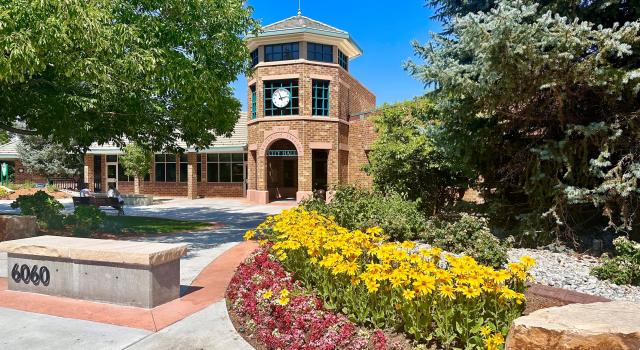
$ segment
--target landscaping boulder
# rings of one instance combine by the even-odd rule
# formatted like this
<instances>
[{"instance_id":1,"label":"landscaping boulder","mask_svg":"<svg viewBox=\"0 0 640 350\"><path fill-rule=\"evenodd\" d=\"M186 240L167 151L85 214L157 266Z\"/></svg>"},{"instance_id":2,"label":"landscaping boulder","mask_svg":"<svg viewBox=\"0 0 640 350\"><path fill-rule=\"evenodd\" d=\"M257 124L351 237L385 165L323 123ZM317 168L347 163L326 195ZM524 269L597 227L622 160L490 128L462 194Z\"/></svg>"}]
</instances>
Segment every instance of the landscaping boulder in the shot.
<instances>
[{"instance_id":1,"label":"landscaping boulder","mask_svg":"<svg viewBox=\"0 0 640 350\"><path fill-rule=\"evenodd\" d=\"M37 228L36 216L28 216L0 215L0 242L3 241L14 240L36 236Z\"/></svg>"},{"instance_id":2,"label":"landscaping boulder","mask_svg":"<svg viewBox=\"0 0 640 350\"><path fill-rule=\"evenodd\" d=\"M555 307L539 310L515 320L508 335L506 345L506 350L536 350L541 349L578 350L636 350L640 349L640 304L622 301L614 301L589 304L572 304L560 307Z\"/></svg>"}]
</instances>

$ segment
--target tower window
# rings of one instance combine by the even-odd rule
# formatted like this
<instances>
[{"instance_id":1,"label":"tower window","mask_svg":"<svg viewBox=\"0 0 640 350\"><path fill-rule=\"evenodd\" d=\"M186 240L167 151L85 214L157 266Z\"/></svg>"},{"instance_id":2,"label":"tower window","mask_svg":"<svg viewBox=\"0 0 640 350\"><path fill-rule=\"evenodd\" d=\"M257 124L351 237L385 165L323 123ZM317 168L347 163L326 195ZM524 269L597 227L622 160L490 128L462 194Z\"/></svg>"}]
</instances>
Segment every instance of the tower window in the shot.
<instances>
[{"instance_id":1,"label":"tower window","mask_svg":"<svg viewBox=\"0 0 640 350\"><path fill-rule=\"evenodd\" d=\"M299 115L299 87L297 79L291 79L289 80L282 80L264 81L264 115L268 117L271 116L282 116ZM274 92L281 88L286 89L289 93L289 102L283 107L278 107L273 99Z\"/></svg>"},{"instance_id":2,"label":"tower window","mask_svg":"<svg viewBox=\"0 0 640 350\"><path fill-rule=\"evenodd\" d=\"M349 59L343 52L339 50L338 53L338 62L340 66L344 69L348 71Z\"/></svg>"},{"instance_id":3,"label":"tower window","mask_svg":"<svg viewBox=\"0 0 640 350\"><path fill-rule=\"evenodd\" d=\"M312 115L317 116L329 116L329 108L330 90L329 92L330 81L322 80L312 80Z\"/></svg>"},{"instance_id":4,"label":"tower window","mask_svg":"<svg viewBox=\"0 0 640 350\"><path fill-rule=\"evenodd\" d=\"M256 119L257 115L257 102L256 85L254 84L253 86L252 84L250 88L251 92L251 115L252 119Z\"/></svg>"},{"instance_id":5,"label":"tower window","mask_svg":"<svg viewBox=\"0 0 640 350\"><path fill-rule=\"evenodd\" d=\"M259 62L259 58L258 49L255 50L251 52L252 63L252 67L256 66Z\"/></svg>"},{"instance_id":6,"label":"tower window","mask_svg":"<svg viewBox=\"0 0 640 350\"><path fill-rule=\"evenodd\" d=\"M265 61L268 62L299 59L299 43L296 42L294 43L276 44L272 45L267 45L264 47L265 53Z\"/></svg>"},{"instance_id":7,"label":"tower window","mask_svg":"<svg viewBox=\"0 0 640 350\"><path fill-rule=\"evenodd\" d=\"M332 63L333 61L333 47L330 45L319 44L313 43L307 43L307 57L309 60L325 62Z\"/></svg>"}]
</instances>

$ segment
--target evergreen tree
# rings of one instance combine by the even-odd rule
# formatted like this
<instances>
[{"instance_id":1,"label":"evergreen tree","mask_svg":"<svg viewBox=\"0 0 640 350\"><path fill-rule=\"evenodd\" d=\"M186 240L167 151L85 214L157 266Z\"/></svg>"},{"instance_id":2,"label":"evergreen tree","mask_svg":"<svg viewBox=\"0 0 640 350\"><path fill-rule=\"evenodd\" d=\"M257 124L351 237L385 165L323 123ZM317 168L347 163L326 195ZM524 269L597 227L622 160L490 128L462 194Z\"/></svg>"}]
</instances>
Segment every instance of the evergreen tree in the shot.
<instances>
[{"instance_id":1,"label":"evergreen tree","mask_svg":"<svg viewBox=\"0 0 640 350\"><path fill-rule=\"evenodd\" d=\"M48 178L55 177L71 178L78 177L82 174L83 166L83 155L69 150L67 147L55 142L50 138L45 138L38 136L22 136L17 146L18 155L22 163L30 173L41 175Z\"/></svg>"},{"instance_id":2,"label":"evergreen tree","mask_svg":"<svg viewBox=\"0 0 640 350\"><path fill-rule=\"evenodd\" d=\"M609 1L605 2L559 1L538 2L536 1L496 1L486 13L450 6L441 16L464 15L449 22L448 33L436 35L429 45L415 44L417 54L424 59L423 63L410 62L407 67L415 77L435 87L432 96L440 115L448 145L461 155L463 162L484 180L481 186L498 216L505 218L505 225L518 231L537 232L546 227L558 237L571 240L576 232L607 227L631 232L639 208L640 154L638 139L640 132L640 22L637 16L640 4L633 1ZM541 244L542 238L535 235L534 240ZM607 16L595 16L602 10ZM431 3L452 3L447 1L435 1Z\"/></svg>"}]
</instances>

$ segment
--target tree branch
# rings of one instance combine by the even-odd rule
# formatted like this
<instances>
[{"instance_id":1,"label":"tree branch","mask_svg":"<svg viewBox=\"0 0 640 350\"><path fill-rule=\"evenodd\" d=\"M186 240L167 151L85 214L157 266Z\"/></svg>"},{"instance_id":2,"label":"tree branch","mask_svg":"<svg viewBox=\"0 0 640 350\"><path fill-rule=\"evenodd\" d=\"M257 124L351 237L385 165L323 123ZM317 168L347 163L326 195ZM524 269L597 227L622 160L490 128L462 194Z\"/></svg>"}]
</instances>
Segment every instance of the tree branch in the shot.
<instances>
[{"instance_id":1,"label":"tree branch","mask_svg":"<svg viewBox=\"0 0 640 350\"><path fill-rule=\"evenodd\" d=\"M0 123L0 129L2 129L13 133L25 135L38 135L38 131L32 130L16 128L12 126L2 123Z\"/></svg>"}]
</instances>

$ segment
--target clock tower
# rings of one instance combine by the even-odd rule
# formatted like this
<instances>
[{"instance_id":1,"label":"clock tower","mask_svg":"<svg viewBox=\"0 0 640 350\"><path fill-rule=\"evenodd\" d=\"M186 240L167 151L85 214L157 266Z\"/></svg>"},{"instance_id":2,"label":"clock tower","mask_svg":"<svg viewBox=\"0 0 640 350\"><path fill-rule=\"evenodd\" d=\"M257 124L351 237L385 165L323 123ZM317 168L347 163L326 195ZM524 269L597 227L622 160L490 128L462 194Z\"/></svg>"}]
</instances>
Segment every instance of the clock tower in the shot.
<instances>
[{"instance_id":1,"label":"clock tower","mask_svg":"<svg viewBox=\"0 0 640 350\"><path fill-rule=\"evenodd\" d=\"M349 73L349 63L363 52L347 32L299 14L264 27L259 35L249 38L247 44L251 52L254 68L253 73L248 79L247 93L248 103L248 124L247 197L253 202L266 203L276 200L293 199L299 201L317 194L331 193L331 189L340 184L352 184L362 186L371 186L371 180L361 169L368 161L368 150L375 137L373 125L367 117L375 109L376 101L375 96Z\"/></svg>"}]
</instances>

